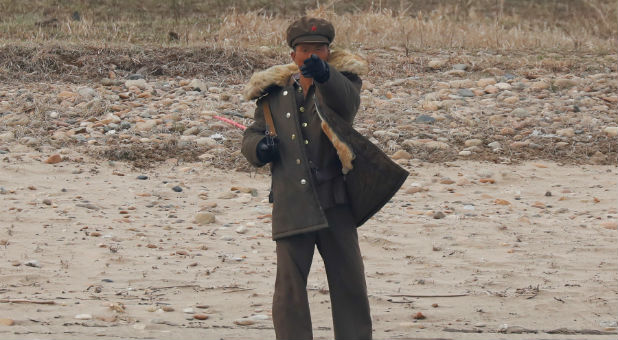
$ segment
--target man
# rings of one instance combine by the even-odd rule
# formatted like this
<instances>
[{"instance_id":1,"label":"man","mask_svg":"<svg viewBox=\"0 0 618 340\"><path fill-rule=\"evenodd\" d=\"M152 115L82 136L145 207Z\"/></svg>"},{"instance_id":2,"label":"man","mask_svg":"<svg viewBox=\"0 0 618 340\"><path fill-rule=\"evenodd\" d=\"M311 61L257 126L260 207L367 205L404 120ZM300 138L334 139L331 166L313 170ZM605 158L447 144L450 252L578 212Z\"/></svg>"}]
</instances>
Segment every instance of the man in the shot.
<instances>
[{"instance_id":1,"label":"man","mask_svg":"<svg viewBox=\"0 0 618 340\"><path fill-rule=\"evenodd\" d=\"M356 229L385 204L401 185L408 174L384 157L381 152L352 129L352 123L360 104L361 76L369 70L363 59L345 52L329 50L336 31L331 23L323 19L304 17L289 25L286 34L293 64L275 66L253 75L245 91L246 99L257 99L255 121L245 132L242 144L242 153L252 165L262 166L270 162L272 174L271 200L274 204L272 216L273 238L276 242L277 268L272 314L277 339L312 339L312 328L306 286L315 246L317 247L324 261L330 292L335 339L371 339L372 327L363 265ZM376 170L393 181L383 189L383 179L375 180L376 176L366 174ZM379 192L376 196L367 188ZM359 200L357 196L372 197Z\"/></svg>"}]
</instances>

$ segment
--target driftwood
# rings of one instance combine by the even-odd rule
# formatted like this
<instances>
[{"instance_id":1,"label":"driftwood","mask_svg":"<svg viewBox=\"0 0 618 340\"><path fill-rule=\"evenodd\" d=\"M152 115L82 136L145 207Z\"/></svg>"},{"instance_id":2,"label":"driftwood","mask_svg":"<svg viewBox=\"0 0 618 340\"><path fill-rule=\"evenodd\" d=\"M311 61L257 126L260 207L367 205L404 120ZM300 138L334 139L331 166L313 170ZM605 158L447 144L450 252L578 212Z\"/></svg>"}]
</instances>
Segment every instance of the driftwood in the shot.
<instances>
[{"instance_id":1,"label":"driftwood","mask_svg":"<svg viewBox=\"0 0 618 340\"><path fill-rule=\"evenodd\" d=\"M0 299L0 303L12 303L31 304L38 304L51 305L55 305L55 301L42 301L28 300L24 300L16 299L18 300L4 299Z\"/></svg>"},{"instance_id":2,"label":"driftwood","mask_svg":"<svg viewBox=\"0 0 618 340\"><path fill-rule=\"evenodd\" d=\"M391 295L387 295L390 297L402 297L421 298L438 298L457 297L461 297L468 296L468 294L462 294L442 295L419 295L401 294L395 294Z\"/></svg>"}]
</instances>

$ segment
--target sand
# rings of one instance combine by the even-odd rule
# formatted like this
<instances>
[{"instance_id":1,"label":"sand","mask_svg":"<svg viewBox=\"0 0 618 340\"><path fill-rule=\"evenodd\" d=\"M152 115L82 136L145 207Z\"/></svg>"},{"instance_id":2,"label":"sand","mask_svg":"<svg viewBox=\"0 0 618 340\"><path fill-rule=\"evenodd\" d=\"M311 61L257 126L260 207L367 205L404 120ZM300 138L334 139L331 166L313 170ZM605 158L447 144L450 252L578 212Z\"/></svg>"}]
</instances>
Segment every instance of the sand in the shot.
<instances>
[{"instance_id":1,"label":"sand","mask_svg":"<svg viewBox=\"0 0 618 340\"><path fill-rule=\"evenodd\" d=\"M93 159L70 149L61 150L61 163L45 164L50 155L18 144L0 158L0 339L264 339L275 338L270 315L275 273L275 242L271 241L267 174L219 170L201 163L179 163L173 159L145 170L132 168L126 163ZM402 189L382 211L359 229L376 339L615 339L618 318L617 171L616 166L594 165L572 166L539 160L512 165L465 161L436 164L413 160L401 162L412 173ZM315 338L333 338L328 288L322 260L316 254L308 284ZM196 224L194 219L207 217L214 213L214 223ZM426 318L414 319L419 312Z\"/></svg>"}]
</instances>

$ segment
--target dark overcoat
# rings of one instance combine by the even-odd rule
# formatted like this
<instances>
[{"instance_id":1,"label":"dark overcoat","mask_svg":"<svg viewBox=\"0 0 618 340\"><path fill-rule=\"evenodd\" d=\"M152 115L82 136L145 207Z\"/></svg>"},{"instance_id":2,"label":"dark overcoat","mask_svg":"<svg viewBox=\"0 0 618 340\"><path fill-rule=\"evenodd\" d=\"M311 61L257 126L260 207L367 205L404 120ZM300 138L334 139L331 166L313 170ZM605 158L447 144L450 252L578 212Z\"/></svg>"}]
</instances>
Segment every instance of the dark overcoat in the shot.
<instances>
[{"instance_id":1,"label":"dark overcoat","mask_svg":"<svg viewBox=\"0 0 618 340\"><path fill-rule=\"evenodd\" d=\"M347 201L357 226L361 225L387 203L405 181L408 173L387 157L382 151L353 129L352 124L360 104L361 76L369 70L364 59L343 51L333 51L329 57L330 77L325 83L315 83L315 88L310 92L301 109L302 114L298 114L293 75L299 72L295 64L279 65L253 75L245 90L245 96L247 100L258 99L253 124L245 131L242 143L242 153L252 165L259 166L266 165L258 159L256 151L258 142L265 136L267 128L264 116L264 102L269 106L279 141L279 157L271 163L272 179L273 211L272 215L273 239L309 232L329 227L320 195L324 190L315 170L332 168L334 159L347 193Z\"/></svg>"}]
</instances>

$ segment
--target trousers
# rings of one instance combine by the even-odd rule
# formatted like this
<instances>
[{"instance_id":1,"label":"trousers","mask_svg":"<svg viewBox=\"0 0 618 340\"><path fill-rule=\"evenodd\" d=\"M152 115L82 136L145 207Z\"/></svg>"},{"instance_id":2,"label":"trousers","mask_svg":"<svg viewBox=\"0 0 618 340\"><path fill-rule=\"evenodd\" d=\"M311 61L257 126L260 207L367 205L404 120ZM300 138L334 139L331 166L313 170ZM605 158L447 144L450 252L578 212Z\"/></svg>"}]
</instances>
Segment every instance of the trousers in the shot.
<instances>
[{"instance_id":1,"label":"trousers","mask_svg":"<svg viewBox=\"0 0 618 340\"><path fill-rule=\"evenodd\" d=\"M307 281L316 245L324 262L329 288L335 339L341 340L364 339L372 339L372 324L363 264L358 239L357 229L351 216L347 211L336 207L325 211L330 227L318 231L287 237L276 241L277 270L273 300L272 316L277 340L313 339L311 318L307 292Z\"/></svg>"}]
</instances>

